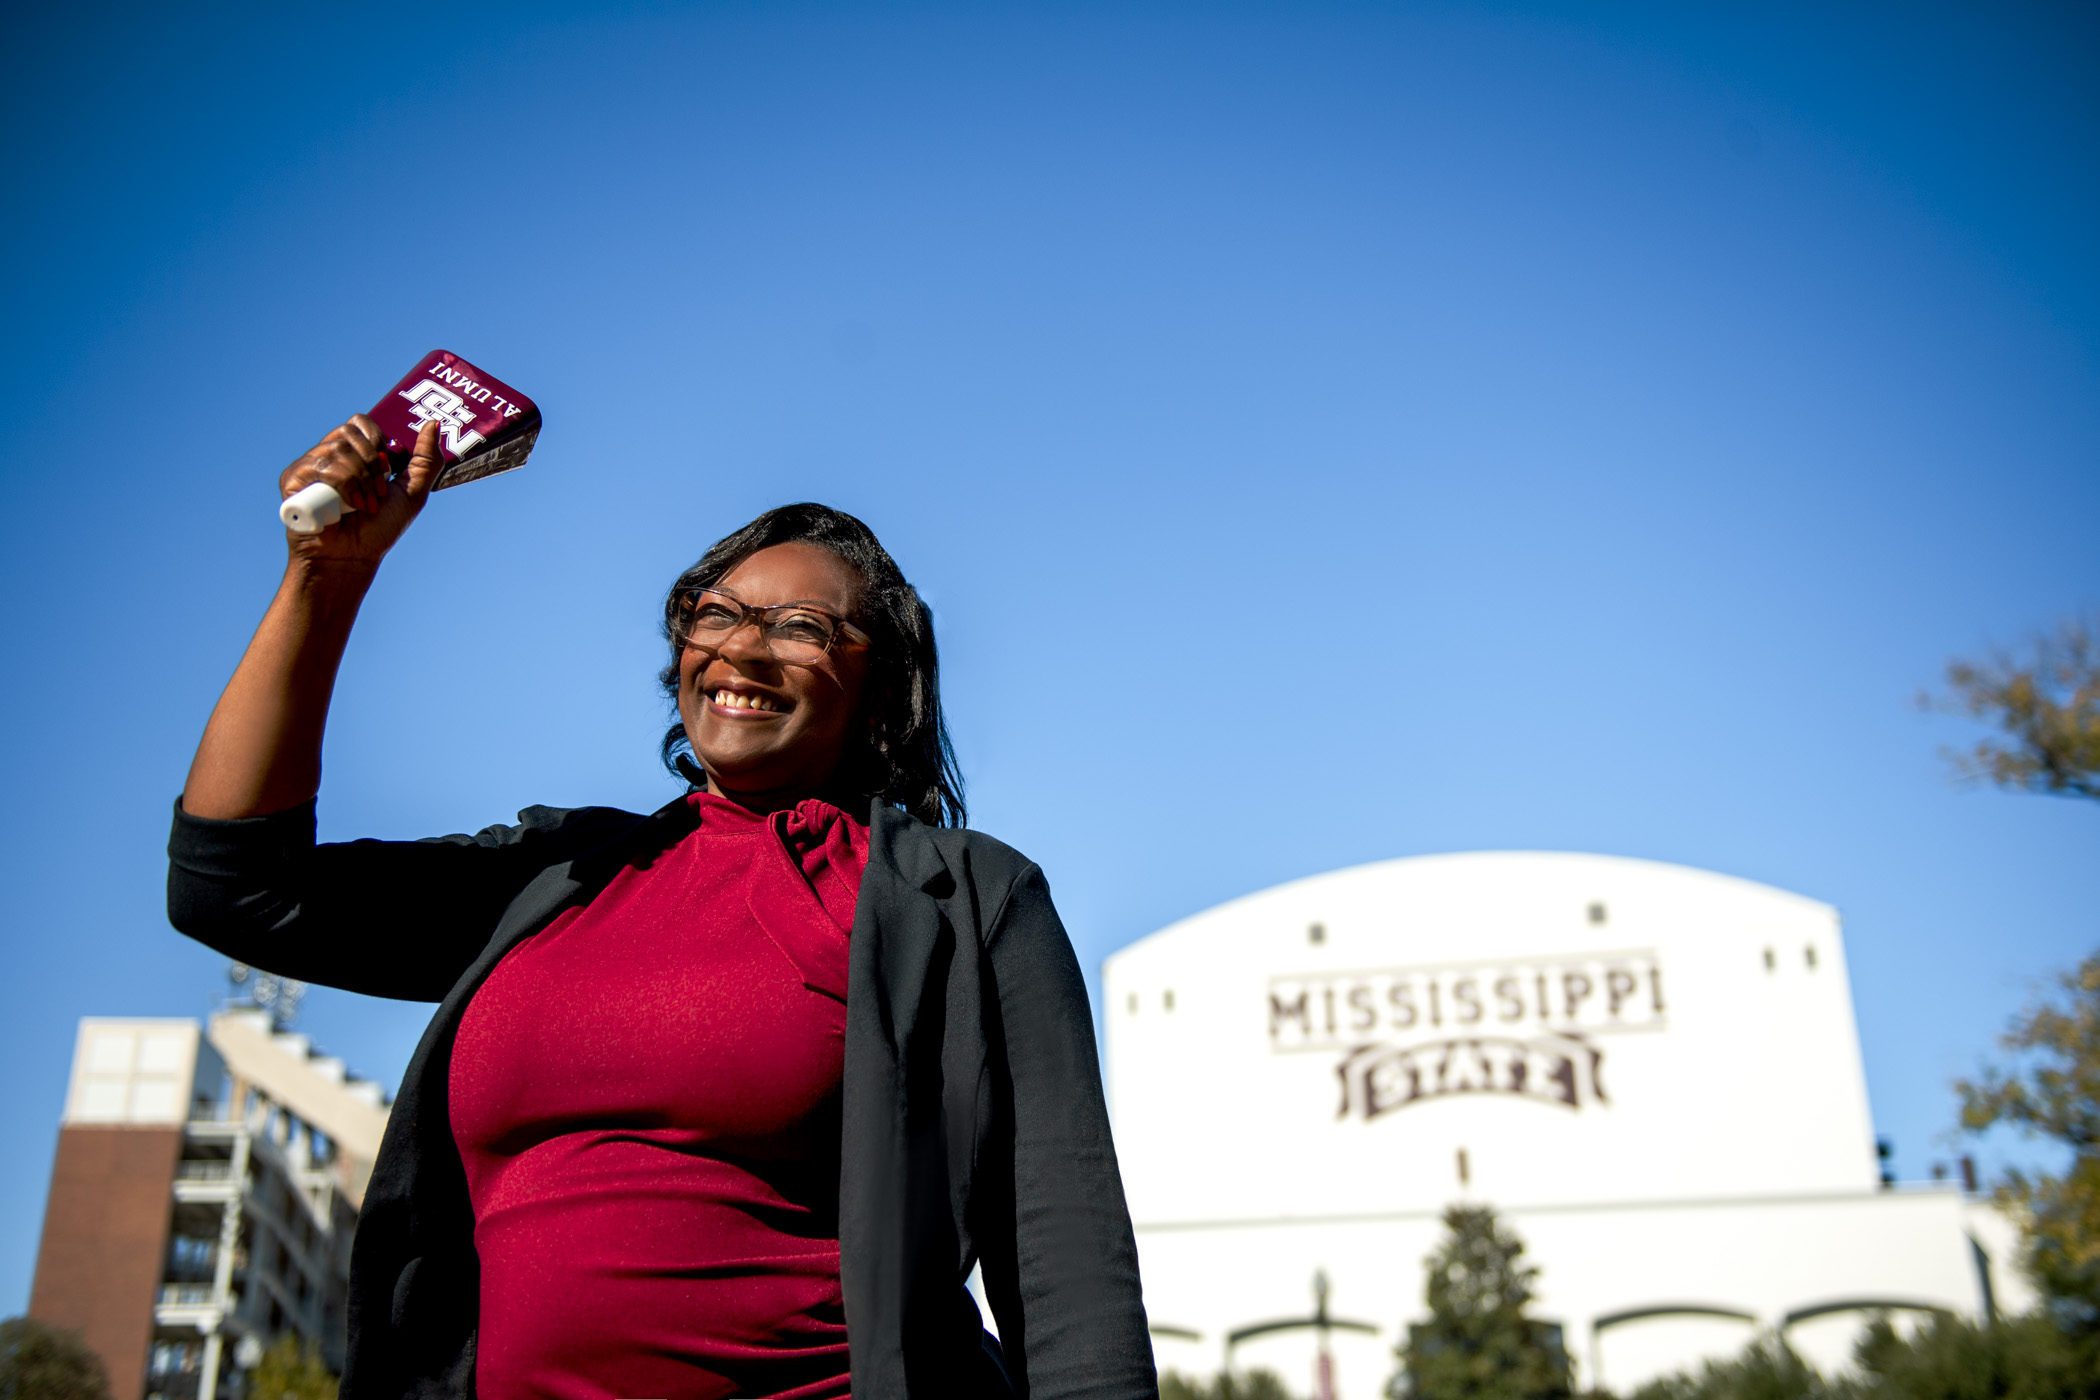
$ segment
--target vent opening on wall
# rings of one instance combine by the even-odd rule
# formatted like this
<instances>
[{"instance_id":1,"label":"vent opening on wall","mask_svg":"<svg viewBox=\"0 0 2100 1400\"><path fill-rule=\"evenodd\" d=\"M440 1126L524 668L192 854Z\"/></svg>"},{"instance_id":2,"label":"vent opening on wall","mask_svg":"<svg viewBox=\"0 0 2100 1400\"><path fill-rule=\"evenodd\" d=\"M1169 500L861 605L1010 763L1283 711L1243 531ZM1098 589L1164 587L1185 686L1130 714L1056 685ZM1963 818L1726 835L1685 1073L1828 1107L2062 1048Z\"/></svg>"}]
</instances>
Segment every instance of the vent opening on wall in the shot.
<instances>
[{"instance_id":1,"label":"vent opening on wall","mask_svg":"<svg viewBox=\"0 0 2100 1400\"><path fill-rule=\"evenodd\" d=\"M1587 913L1589 923L1593 925L1601 925L1606 923L1608 919L1608 913L1607 906L1601 902L1592 902L1588 907Z\"/></svg>"},{"instance_id":2,"label":"vent opening on wall","mask_svg":"<svg viewBox=\"0 0 2100 1400\"><path fill-rule=\"evenodd\" d=\"M1804 952L1806 966L1813 971L1817 966L1817 954L1814 945L1805 945Z\"/></svg>"},{"instance_id":3,"label":"vent opening on wall","mask_svg":"<svg viewBox=\"0 0 2100 1400\"><path fill-rule=\"evenodd\" d=\"M1129 1014L1136 1014L1139 1008L1139 996L1135 993L1130 993L1127 999L1127 1006Z\"/></svg>"},{"instance_id":4,"label":"vent opening on wall","mask_svg":"<svg viewBox=\"0 0 2100 1400\"><path fill-rule=\"evenodd\" d=\"M1768 972L1776 970L1776 957L1774 951L1769 947L1763 950L1763 960L1765 968Z\"/></svg>"},{"instance_id":5,"label":"vent opening on wall","mask_svg":"<svg viewBox=\"0 0 2100 1400\"><path fill-rule=\"evenodd\" d=\"M1309 942L1316 945L1323 944L1326 940L1326 928L1323 922L1315 922L1308 925L1308 936Z\"/></svg>"},{"instance_id":6,"label":"vent opening on wall","mask_svg":"<svg viewBox=\"0 0 2100 1400\"><path fill-rule=\"evenodd\" d=\"M1175 995L1172 989L1166 989L1163 994L1163 1006L1166 1011L1170 1012L1174 1010L1175 1006Z\"/></svg>"}]
</instances>

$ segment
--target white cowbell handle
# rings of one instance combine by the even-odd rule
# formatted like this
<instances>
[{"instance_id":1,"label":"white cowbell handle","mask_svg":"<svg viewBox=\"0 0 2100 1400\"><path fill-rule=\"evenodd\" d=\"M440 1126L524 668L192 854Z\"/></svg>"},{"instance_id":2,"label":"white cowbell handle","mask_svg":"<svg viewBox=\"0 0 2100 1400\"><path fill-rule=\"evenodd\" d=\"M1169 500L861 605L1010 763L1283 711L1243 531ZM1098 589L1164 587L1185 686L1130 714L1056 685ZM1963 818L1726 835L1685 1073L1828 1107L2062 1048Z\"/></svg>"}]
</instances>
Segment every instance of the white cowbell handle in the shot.
<instances>
[{"instance_id":1,"label":"white cowbell handle","mask_svg":"<svg viewBox=\"0 0 2100 1400\"><path fill-rule=\"evenodd\" d=\"M278 513L284 526L293 534L310 535L338 522L349 510L339 493L325 482L315 482L282 500Z\"/></svg>"}]
</instances>

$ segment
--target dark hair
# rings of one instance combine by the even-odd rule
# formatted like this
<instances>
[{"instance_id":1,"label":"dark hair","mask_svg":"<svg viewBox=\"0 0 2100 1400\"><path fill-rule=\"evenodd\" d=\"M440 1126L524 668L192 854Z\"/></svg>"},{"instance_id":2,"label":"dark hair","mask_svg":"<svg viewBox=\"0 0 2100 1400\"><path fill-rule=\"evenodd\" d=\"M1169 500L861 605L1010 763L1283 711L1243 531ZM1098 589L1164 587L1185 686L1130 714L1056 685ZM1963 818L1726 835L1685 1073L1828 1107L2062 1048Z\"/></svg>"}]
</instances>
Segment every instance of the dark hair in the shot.
<instances>
[{"instance_id":1,"label":"dark hair","mask_svg":"<svg viewBox=\"0 0 2100 1400\"><path fill-rule=\"evenodd\" d=\"M854 622L872 637L866 694L870 720L864 744L846 754L839 776L843 784L896 805L928 825L961 827L966 821L963 785L939 702L937 650L930 611L871 530L857 518L821 504L801 503L771 509L716 543L676 580L665 601L664 634L673 656L658 678L668 696L677 697L681 648L673 635L678 596L686 589L714 586L757 551L785 543L807 543L827 550L856 571L861 584ZM683 724L673 724L662 738L661 753L666 766L692 782L697 772Z\"/></svg>"}]
</instances>

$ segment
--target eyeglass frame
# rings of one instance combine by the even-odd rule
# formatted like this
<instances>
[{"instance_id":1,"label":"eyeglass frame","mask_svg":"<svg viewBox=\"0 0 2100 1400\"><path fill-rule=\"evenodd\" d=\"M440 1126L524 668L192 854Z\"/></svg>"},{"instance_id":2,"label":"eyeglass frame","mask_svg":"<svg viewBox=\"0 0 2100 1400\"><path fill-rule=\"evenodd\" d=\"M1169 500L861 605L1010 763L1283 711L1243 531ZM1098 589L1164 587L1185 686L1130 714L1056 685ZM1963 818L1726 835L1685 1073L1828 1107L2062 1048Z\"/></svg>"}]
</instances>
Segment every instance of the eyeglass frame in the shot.
<instances>
[{"instance_id":1,"label":"eyeglass frame","mask_svg":"<svg viewBox=\"0 0 2100 1400\"><path fill-rule=\"evenodd\" d=\"M675 608L694 595L706 594L722 600L737 610L735 621L721 633L721 640L713 643L697 642L674 625L672 630L681 647L691 647L720 656L722 645L755 621L767 657L780 665L815 664L783 661L774 653L768 614L793 610L818 614L835 625L832 637L825 647L823 657L832 655L842 637L855 646L866 648L874 644L871 636L845 618L820 605L798 602L761 606L750 605L726 590L710 586L693 586L673 594Z\"/></svg>"}]
</instances>

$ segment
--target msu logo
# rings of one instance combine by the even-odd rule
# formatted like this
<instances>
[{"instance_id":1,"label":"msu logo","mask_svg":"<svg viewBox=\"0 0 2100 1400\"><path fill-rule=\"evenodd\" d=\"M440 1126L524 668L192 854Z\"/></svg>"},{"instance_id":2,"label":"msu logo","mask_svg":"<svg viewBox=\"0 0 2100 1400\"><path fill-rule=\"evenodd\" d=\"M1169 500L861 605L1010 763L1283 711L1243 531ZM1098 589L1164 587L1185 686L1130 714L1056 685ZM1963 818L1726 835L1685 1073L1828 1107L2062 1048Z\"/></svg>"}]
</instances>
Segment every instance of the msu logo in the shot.
<instances>
[{"instance_id":1,"label":"msu logo","mask_svg":"<svg viewBox=\"0 0 2100 1400\"><path fill-rule=\"evenodd\" d=\"M1607 1041L1616 1035L1658 1033L1668 1028L1661 961L1654 949L1628 950L1487 962L1275 975L1268 985L1268 1036L1273 1053L1339 1053L1335 1068L1341 1091L1337 1117L1370 1120L1418 1104L1456 1095L1491 1095L1576 1110L1611 1104L1600 1075Z\"/></svg>"},{"instance_id":2,"label":"msu logo","mask_svg":"<svg viewBox=\"0 0 2100 1400\"><path fill-rule=\"evenodd\" d=\"M462 397L427 377L410 389L400 392L399 396L409 401L414 425L419 429L425 422L435 421L439 424L445 449L456 458L463 457L484 441L484 435L470 427L476 415Z\"/></svg>"},{"instance_id":3,"label":"msu logo","mask_svg":"<svg viewBox=\"0 0 2100 1400\"><path fill-rule=\"evenodd\" d=\"M1365 1121L1433 1098L1466 1094L1500 1094L1573 1109L1610 1102L1600 1078L1602 1051L1577 1033L1548 1034L1527 1040L1489 1036L1458 1038L1413 1045L1370 1044L1351 1050L1335 1067L1342 1086L1338 1119L1358 1115Z\"/></svg>"}]
</instances>

